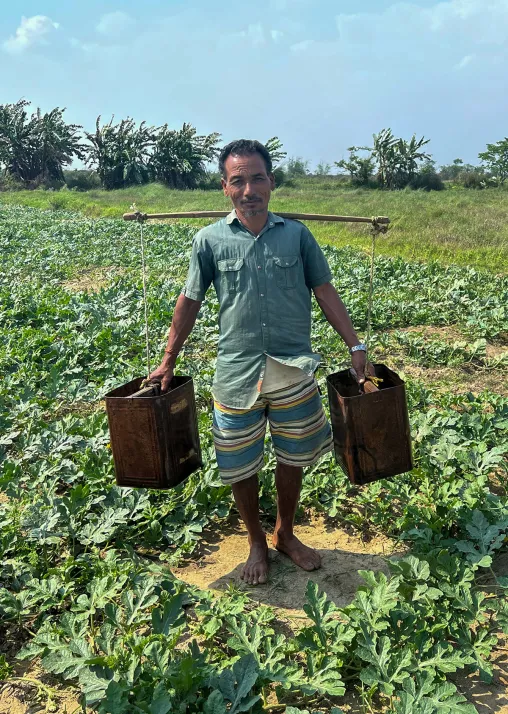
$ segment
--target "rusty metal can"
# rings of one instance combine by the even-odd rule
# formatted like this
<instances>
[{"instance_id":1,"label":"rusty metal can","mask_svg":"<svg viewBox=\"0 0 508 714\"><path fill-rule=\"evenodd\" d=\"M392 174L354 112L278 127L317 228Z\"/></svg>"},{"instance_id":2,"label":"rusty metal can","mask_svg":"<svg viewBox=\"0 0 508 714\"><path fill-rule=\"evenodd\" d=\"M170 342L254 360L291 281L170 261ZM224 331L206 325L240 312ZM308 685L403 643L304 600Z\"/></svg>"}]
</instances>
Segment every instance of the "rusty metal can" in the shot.
<instances>
[{"instance_id":1,"label":"rusty metal can","mask_svg":"<svg viewBox=\"0 0 508 714\"><path fill-rule=\"evenodd\" d=\"M413 467L409 421L404 381L396 373L384 365L375 364L375 375L382 380L377 391L361 393L357 381L348 369L327 376L327 384L336 460L353 484L364 484L410 471Z\"/></svg>"},{"instance_id":2,"label":"rusty metal can","mask_svg":"<svg viewBox=\"0 0 508 714\"><path fill-rule=\"evenodd\" d=\"M137 395L144 380L138 378L111 391L105 397L117 484L121 486L160 489L172 488L183 482L191 473L202 467L202 463L194 389L192 378L187 376L174 376L167 393Z\"/></svg>"}]
</instances>

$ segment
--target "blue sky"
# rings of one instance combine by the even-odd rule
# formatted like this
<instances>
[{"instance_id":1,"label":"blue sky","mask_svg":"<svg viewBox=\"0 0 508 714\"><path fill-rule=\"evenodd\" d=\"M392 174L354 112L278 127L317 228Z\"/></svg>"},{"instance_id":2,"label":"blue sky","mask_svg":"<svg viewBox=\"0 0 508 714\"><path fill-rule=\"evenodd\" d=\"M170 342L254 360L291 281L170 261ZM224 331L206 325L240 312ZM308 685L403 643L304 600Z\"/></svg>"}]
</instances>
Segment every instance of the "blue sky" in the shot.
<instances>
[{"instance_id":1,"label":"blue sky","mask_svg":"<svg viewBox=\"0 0 508 714\"><path fill-rule=\"evenodd\" d=\"M266 138L278 134L290 155L331 163L345 156L348 145L369 143L373 133L386 126L408 139L413 132L431 139L430 150L439 164L460 157L473 163L486 144L508 135L508 0L465 0L396 2L378 0L259 0L255 3L166 0L88 0L84 3L49 0L23 0L3 5L0 26L0 104L24 97L45 111L55 106L67 106L66 118L91 130L99 113L105 118L130 116L156 125L167 123L176 128L186 121L195 125L200 133L221 132L225 141L240 137Z\"/></svg>"}]
</instances>

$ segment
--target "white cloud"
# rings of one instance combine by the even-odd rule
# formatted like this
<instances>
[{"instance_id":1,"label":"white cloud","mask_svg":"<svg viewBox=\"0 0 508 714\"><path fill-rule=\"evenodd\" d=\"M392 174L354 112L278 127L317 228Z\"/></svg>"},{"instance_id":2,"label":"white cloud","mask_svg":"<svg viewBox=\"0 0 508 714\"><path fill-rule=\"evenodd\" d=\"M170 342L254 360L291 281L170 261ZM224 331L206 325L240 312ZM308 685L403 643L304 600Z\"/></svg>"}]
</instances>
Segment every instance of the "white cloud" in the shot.
<instances>
[{"instance_id":1,"label":"white cloud","mask_svg":"<svg viewBox=\"0 0 508 714\"><path fill-rule=\"evenodd\" d=\"M251 42L254 47L259 46L266 44L265 34L263 27L260 22L256 24L249 24L247 31L247 36Z\"/></svg>"},{"instance_id":2,"label":"white cloud","mask_svg":"<svg viewBox=\"0 0 508 714\"><path fill-rule=\"evenodd\" d=\"M108 13L101 17L96 27L96 31L102 35L111 36L115 36L130 29L134 26L135 22L133 18L127 14L121 11L114 12Z\"/></svg>"},{"instance_id":3,"label":"white cloud","mask_svg":"<svg viewBox=\"0 0 508 714\"><path fill-rule=\"evenodd\" d=\"M474 58L474 55L466 55L455 65L454 69L458 70L462 70L472 62Z\"/></svg>"},{"instance_id":4,"label":"white cloud","mask_svg":"<svg viewBox=\"0 0 508 714\"><path fill-rule=\"evenodd\" d=\"M421 39L426 33L447 34L452 33L457 41L464 39L479 44L504 44L508 39L508 0L448 0L429 7L419 6L410 2L398 2L379 12L351 14L340 14L336 16L336 22L342 42L358 44L370 44L373 38L380 40L384 37L387 47L396 35L410 46Z\"/></svg>"},{"instance_id":5,"label":"white cloud","mask_svg":"<svg viewBox=\"0 0 508 714\"><path fill-rule=\"evenodd\" d=\"M311 39L307 39L297 43L291 45L290 49L294 52L304 52L308 50L313 44L314 46L314 41Z\"/></svg>"},{"instance_id":6,"label":"white cloud","mask_svg":"<svg viewBox=\"0 0 508 714\"><path fill-rule=\"evenodd\" d=\"M45 37L51 33L59 27L59 24L50 19L49 17L41 15L36 15L28 18L22 17L21 22L14 35L12 36L3 43L3 48L7 51L14 54L23 52L34 45L46 42Z\"/></svg>"},{"instance_id":7,"label":"white cloud","mask_svg":"<svg viewBox=\"0 0 508 714\"><path fill-rule=\"evenodd\" d=\"M275 29L266 30L260 22L253 24L249 24L246 30L241 30L237 32L225 34L220 36L218 42L219 49L229 49L232 43L238 43L243 45L247 42L251 47L260 47L268 45L270 41L274 43L279 42L285 33Z\"/></svg>"}]
</instances>

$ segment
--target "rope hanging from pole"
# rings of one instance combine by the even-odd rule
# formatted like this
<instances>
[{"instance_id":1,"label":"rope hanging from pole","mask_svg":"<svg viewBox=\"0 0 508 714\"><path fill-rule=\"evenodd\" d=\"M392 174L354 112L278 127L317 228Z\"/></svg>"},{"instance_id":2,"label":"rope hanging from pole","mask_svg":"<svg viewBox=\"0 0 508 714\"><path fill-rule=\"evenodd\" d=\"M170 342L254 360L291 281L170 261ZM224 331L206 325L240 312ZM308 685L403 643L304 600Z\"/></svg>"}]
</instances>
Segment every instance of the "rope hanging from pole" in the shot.
<instances>
[{"instance_id":1,"label":"rope hanging from pole","mask_svg":"<svg viewBox=\"0 0 508 714\"><path fill-rule=\"evenodd\" d=\"M150 345L149 334L148 311L146 280L146 270L145 247L144 231L143 228L144 219L141 215L138 219L140 226L140 237L141 253L142 275L143 296L144 312L145 333L146 345L146 355L147 377L148 381L151 373L151 366Z\"/></svg>"},{"instance_id":2,"label":"rope hanging from pole","mask_svg":"<svg viewBox=\"0 0 508 714\"><path fill-rule=\"evenodd\" d=\"M367 323L367 333L366 337L367 355L367 359L369 352L370 346L371 330L372 314L374 287L374 278L375 256L376 240L379 235L387 232L388 228L388 223L380 223L378 218L374 217L371 220L371 232L372 238L370 256L370 266L369 287L368 300Z\"/></svg>"}]
</instances>

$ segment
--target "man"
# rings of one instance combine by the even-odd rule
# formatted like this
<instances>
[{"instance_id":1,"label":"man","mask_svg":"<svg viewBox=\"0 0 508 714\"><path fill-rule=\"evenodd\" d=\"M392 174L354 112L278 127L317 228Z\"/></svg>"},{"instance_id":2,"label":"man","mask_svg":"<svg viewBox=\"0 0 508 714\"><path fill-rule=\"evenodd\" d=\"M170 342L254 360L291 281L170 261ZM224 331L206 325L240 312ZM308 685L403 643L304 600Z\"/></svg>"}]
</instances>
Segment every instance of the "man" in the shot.
<instances>
[{"instance_id":1,"label":"man","mask_svg":"<svg viewBox=\"0 0 508 714\"><path fill-rule=\"evenodd\" d=\"M331 429L326 419L314 375L320 359L310 347L311 290L327 319L351 350L353 366L360 384L365 381L366 349L357 337L345 307L332 284L329 266L318 244L306 226L296 221L284 219L267 210L274 181L270 156L265 147L257 141L237 140L223 148L219 161L224 194L230 198L234 208L228 217L199 231L194 239L187 282L176 304L164 359L151 377L161 381L163 390L167 389L173 375L177 356L193 327L206 292L213 281L220 305L218 357L214 386L214 437L218 466L224 483L231 484L237 507L248 531L250 553L241 575L245 582L254 585L267 582L268 547L259 517L257 474L263 463L264 437L268 418L277 462L275 476L278 512L272 544L305 570L310 571L320 567L320 557L317 551L304 545L292 532L302 482L303 468L310 466L332 447Z\"/></svg>"}]
</instances>

